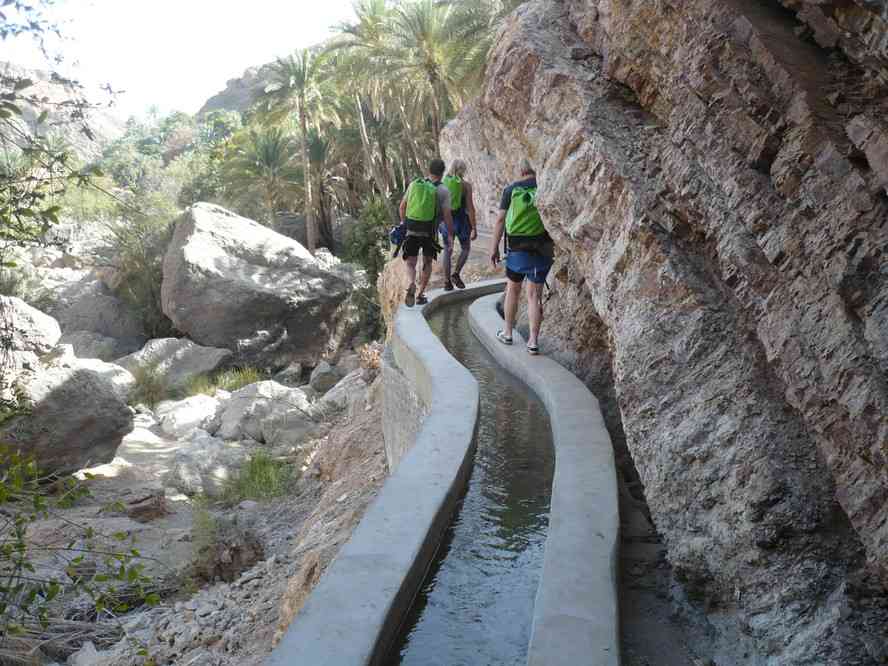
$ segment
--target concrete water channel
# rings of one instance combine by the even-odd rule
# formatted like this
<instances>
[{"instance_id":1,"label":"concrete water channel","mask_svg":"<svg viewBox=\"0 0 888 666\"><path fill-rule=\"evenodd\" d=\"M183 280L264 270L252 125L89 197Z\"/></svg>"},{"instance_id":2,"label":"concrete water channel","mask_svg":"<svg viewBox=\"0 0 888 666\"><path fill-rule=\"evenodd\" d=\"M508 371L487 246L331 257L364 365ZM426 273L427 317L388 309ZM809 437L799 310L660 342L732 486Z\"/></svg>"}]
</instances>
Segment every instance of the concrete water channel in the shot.
<instances>
[{"instance_id":1,"label":"concrete water channel","mask_svg":"<svg viewBox=\"0 0 888 666\"><path fill-rule=\"evenodd\" d=\"M399 309L384 361L384 426L390 475L351 537L328 568L268 661L269 665L355 666L397 664L572 666L619 666L620 660L617 602L618 507L613 449L596 399L578 379L550 358L529 356L519 335L511 348L496 341L495 332L502 323L494 307L503 282L490 280L460 292L432 292L426 308ZM465 366L450 354L445 344L460 356Z\"/></svg>"},{"instance_id":2,"label":"concrete water channel","mask_svg":"<svg viewBox=\"0 0 888 666\"><path fill-rule=\"evenodd\" d=\"M541 573L548 522L554 457L549 419L542 402L523 384L500 366L471 331L468 315L469 303L464 301L437 310L428 318L431 328L451 354L472 373L480 387L480 408L475 440L474 465L465 494L398 639L385 663L389 666L454 666L479 664L509 666L525 663L530 639L534 601Z\"/></svg>"}]
</instances>

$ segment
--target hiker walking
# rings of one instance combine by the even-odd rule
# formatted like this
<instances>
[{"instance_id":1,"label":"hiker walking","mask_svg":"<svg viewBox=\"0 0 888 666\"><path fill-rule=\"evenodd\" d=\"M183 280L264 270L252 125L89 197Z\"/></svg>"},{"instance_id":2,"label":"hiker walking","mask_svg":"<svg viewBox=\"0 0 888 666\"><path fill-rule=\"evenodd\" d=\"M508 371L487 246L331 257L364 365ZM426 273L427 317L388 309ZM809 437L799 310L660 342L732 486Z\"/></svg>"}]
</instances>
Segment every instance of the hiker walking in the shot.
<instances>
[{"instance_id":1,"label":"hiker walking","mask_svg":"<svg viewBox=\"0 0 888 666\"><path fill-rule=\"evenodd\" d=\"M536 205L537 185L535 171L526 159L520 167L520 179L510 185L503 191L498 218L494 229L491 261L495 267L500 261L499 243L505 231L506 245L506 271L507 281L504 306L504 329L497 331L497 339L505 345L512 345L512 333L516 318L523 281L527 279L527 297L530 331L527 343L528 353L535 355L539 353L538 340L542 319L542 294L546 279L553 262L554 245L544 226Z\"/></svg>"},{"instance_id":2,"label":"hiker walking","mask_svg":"<svg viewBox=\"0 0 888 666\"><path fill-rule=\"evenodd\" d=\"M446 169L444 162L438 158L430 162L427 178L417 179L411 182L400 204L399 212L401 223L406 225L407 232L402 251L407 266L410 283L405 296L405 304L411 308L415 303L422 305L428 302L425 296L425 290L431 277L433 264L440 249L437 240L437 230L439 223L443 224L449 236L453 236L453 223L450 206L451 200L450 191L440 183ZM418 256L421 249L423 256L423 261L418 286L416 279Z\"/></svg>"},{"instance_id":3,"label":"hiker walking","mask_svg":"<svg viewBox=\"0 0 888 666\"><path fill-rule=\"evenodd\" d=\"M443 181L444 186L449 190L454 233L449 235L444 225L440 225L440 232L444 240L444 253L442 265L445 278L444 291L451 291L456 287L462 290L466 287L459 274L468 260L471 248L471 242L477 238L476 219L472 185L464 178L467 166L464 160L458 158L452 164ZM451 273L452 254L454 245L454 236L460 241L460 251L455 270Z\"/></svg>"}]
</instances>

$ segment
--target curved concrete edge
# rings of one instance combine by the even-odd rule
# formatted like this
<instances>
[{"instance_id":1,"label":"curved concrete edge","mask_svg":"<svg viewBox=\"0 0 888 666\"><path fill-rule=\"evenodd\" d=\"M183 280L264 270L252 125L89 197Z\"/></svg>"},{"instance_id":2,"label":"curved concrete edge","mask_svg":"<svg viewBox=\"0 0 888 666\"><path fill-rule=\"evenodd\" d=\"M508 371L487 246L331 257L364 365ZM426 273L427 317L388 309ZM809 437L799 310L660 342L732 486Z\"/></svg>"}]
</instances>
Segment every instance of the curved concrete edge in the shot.
<instances>
[{"instance_id":1,"label":"curved concrete edge","mask_svg":"<svg viewBox=\"0 0 888 666\"><path fill-rule=\"evenodd\" d=\"M580 380L552 359L527 354L523 338L515 333L513 346L502 345L494 335L504 322L496 311L497 296L477 299L469 309L470 324L476 336L500 364L530 387L540 398L548 410L552 426L555 460L550 517L542 574L535 604L531 639L527 663L531 666L618 666L620 662L618 591L619 514L616 469L612 445L596 398Z\"/></svg>"},{"instance_id":2,"label":"curved concrete edge","mask_svg":"<svg viewBox=\"0 0 888 666\"><path fill-rule=\"evenodd\" d=\"M418 433L415 443L403 456L351 536L339 552L266 662L267 666L361 666L381 663L416 595L439 546L470 473L479 402L479 386L471 374L449 354L427 323L426 317L442 305L499 291L504 287L501 281L486 281L455 292L431 291L425 308L398 309L391 344L398 367L412 383L424 404L433 406Z\"/></svg>"}]
</instances>

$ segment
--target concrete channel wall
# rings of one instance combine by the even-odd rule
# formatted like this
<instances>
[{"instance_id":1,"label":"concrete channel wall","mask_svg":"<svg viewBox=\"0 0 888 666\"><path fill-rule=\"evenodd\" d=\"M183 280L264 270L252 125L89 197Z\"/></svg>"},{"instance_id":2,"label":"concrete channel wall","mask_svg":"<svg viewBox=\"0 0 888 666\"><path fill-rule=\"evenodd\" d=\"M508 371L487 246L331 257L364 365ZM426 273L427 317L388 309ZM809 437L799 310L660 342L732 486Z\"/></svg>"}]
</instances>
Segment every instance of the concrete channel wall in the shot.
<instances>
[{"instance_id":1,"label":"concrete channel wall","mask_svg":"<svg viewBox=\"0 0 888 666\"><path fill-rule=\"evenodd\" d=\"M618 666L620 662L620 642L618 604L619 511L615 461L611 442L596 397L572 374L550 358L528 355L523 339L516 332L513 346L505 346L494 336L503 323L496 310L497 296L487 296L470 305L469 316L473 332L502 366L529 386L545 404L552 425L555 460L550 517L542 575L536 599L528 661L528 666Z\"/></svg>"},{"instance_id":2,"label":"concrete channel wall","mask_svg":"<svg viewBox=\"0 0 888 666\"><path fill-rule=\"evenodd\" d=\"M388 435L397 437L390 460L391 474L352 535L322 577L266 664L270 666L360 666L380 664L420 587L464 489L471 467L479 400L478 385L470 373L450 355L429 327L425 318L437 308L461 299L471 299L503 290L502 281L488 281L454 292L431 291L429 304L422 308L399 308L390 345L390 358L415 391L414 407L401 413L391 404L386 410ZM426 414L414 438L417 414Z\"/></svg>"}]
</instances>

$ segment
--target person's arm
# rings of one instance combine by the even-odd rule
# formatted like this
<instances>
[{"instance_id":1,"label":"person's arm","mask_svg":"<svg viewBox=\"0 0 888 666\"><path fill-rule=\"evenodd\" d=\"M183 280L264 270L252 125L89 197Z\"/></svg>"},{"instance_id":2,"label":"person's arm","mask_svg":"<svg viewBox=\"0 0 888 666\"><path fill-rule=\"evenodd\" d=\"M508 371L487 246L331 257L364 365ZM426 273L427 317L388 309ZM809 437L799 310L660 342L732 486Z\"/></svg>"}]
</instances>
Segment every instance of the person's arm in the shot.
<instances>
[{"instance_id":1,"label":"person's arm","mask_svg":"<svg viewBox=\"0 0 888 666\"><path fill-rule=\"evenodd\" d=\"M494 267L501 261L499 246L505 229L506 211L501 210L496 221L492 241L491 261Z\"/></svg>"},{"instance_id":2,"label":"person's arm","mask_svg":"<svg viewBox=\"0 0 888 666\"><path fill-rule=\"evenodd\" d=\"M450 203L451 197L449 190L443 185L439 185L437 190L438 204L441 210L441 218L445 225L447 231L449 242L452 242L454 237L454 226L451 207Z\"/></svg>"},{"instance_id":3,"label":"person's arm","mask_svg":"<svg viewBox=\"0 0 888 666\"><path fill-rule=\"evenodd\" d=\"M451 244L454 237L454 227L451 208L450 210L449 206L443 209L443 216L449 239L451 239Z\"/></svg>"},{"instance_id":4,"label":"person's arm","mask_svg":"<svg viewBox=\"0 0 888 666\"><path fill-rule=\"evenodd\" d=\"M473 199L473 187L467 182L466 203L466 209L471 230L470 237L471 240L477 240L476 212Z\"/></svg>"},{"instance_id":5,"label":"person's arm","mask_svg":"<svg viewBox=\"0 0 888 666\"><path fill-rule=\"evenodd\" d=\"M406 219L407 199L405 195L400 202L399 211L399 218L401 224L405 223Z\"/></svg>"}]
</instances>

